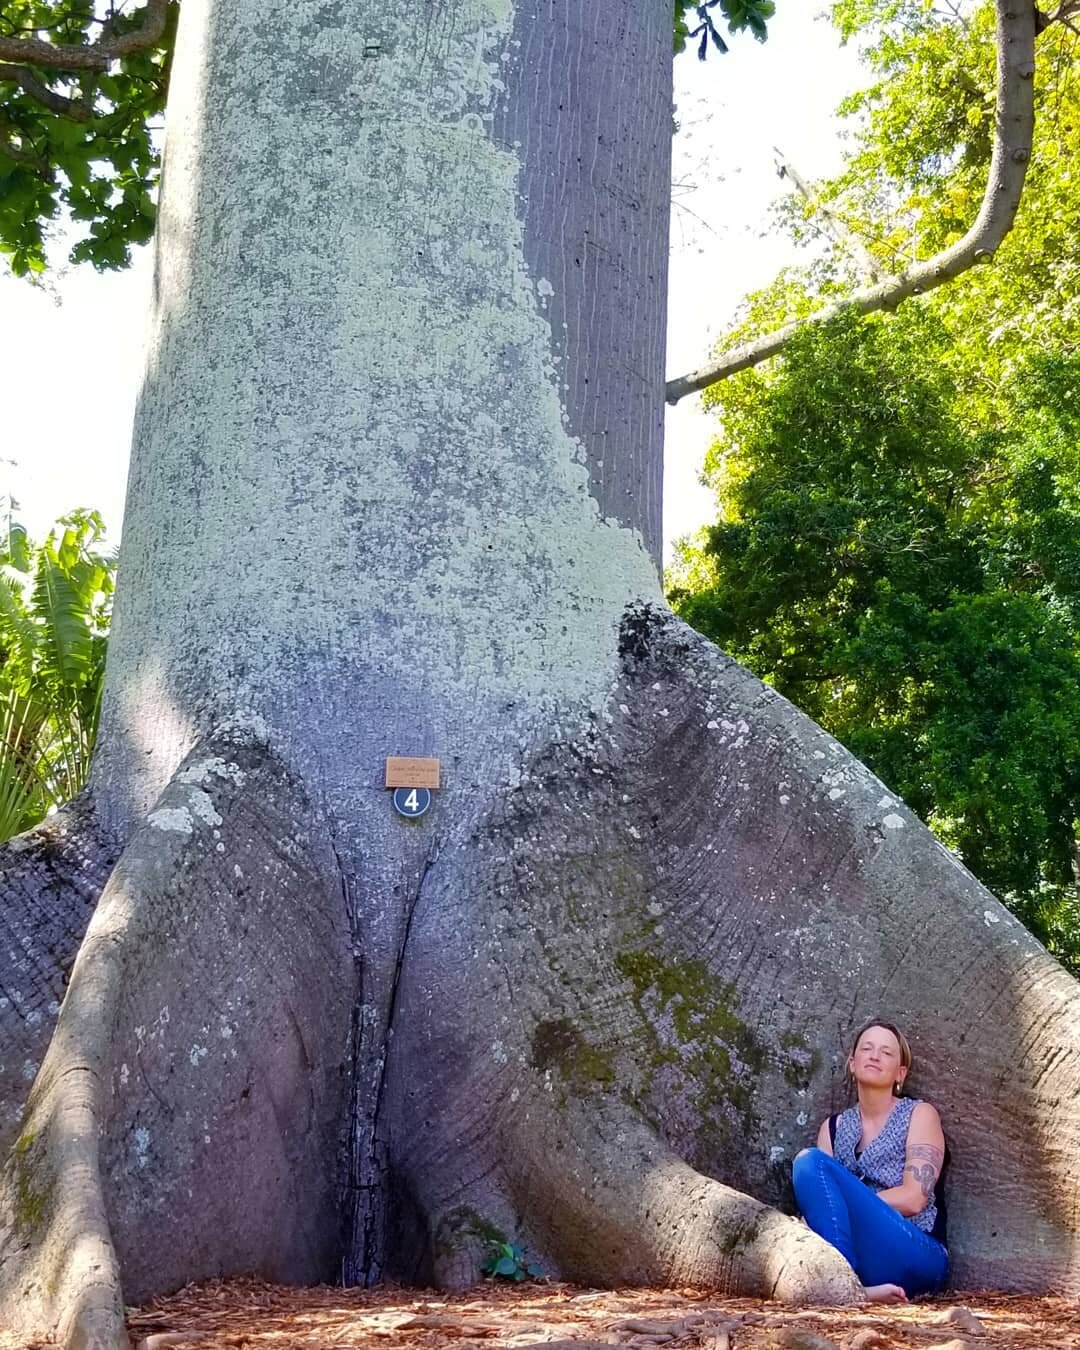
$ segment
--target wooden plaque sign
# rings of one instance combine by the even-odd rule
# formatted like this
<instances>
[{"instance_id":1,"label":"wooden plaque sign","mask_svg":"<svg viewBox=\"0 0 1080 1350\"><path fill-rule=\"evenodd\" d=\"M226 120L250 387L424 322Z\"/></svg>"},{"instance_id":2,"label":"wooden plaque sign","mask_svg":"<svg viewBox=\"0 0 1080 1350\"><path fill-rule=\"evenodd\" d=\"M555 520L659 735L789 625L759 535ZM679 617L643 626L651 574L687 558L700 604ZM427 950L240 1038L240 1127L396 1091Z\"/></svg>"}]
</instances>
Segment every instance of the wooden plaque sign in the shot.
<instances>
[{"instance_id":1,"label":"wooden plaque sign","mask_svg":"<svg viewBox=\"0 0 1080 1350\"><path fill-rule=\"evenodd\" d=\"M386 759L385 788L412 787L436 789L440 787L440 762L438 758L391 756Z\"/></svg>"}]
</instances>

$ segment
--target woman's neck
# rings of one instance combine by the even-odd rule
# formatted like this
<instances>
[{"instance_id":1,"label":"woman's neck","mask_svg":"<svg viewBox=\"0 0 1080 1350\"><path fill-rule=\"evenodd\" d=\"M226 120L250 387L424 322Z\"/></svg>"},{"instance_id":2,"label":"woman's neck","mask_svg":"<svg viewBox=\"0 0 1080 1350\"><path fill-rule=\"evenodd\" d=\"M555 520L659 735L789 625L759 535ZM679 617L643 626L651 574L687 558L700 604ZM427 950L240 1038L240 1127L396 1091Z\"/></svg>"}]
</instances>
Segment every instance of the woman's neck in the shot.
<instances>
[{"instance_id":1,"label":"woman's neck","mask_svg":"<svg viewBox=\"0 0 1080 1350\"><path fill-rule=\"evenodd\" d=\"M860 1111L865 1120L882 1121L890 1114L898 1099L894 1097L891 1088L885 1088L867 1087L861 1084L858 1087L858 1103Z\"/></svg>"}]
</instances>

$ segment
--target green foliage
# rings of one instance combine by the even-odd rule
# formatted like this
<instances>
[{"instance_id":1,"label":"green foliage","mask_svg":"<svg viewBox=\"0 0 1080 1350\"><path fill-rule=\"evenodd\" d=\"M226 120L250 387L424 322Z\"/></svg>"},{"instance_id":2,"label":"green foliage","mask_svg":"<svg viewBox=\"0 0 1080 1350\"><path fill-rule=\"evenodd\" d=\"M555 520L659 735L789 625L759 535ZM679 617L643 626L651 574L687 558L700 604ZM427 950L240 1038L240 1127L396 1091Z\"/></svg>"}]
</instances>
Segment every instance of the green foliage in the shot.
<instances>
[{"instance_id":1,"label":"green foliage","mask_svg":"<svg viewBox=\"0 0 1080 1350\"><path fill-rule=\"evenodd\" d=\"M993 262L889 315L804 332L779 361L727 380L705 395L723 425L705 470L718 495L719 521L696 542L684 541L672 579L678 609L826 726L906 800L1074 971L1080 972L1080 901L1077 884L1080 748L1080 199L1071 154L1080 132L1080 61L1075 34L1056 23L1039 37L1036 138L1019 216ZM785 204L780 218L797 239L817 242L817 256L749 299L733 342L780 325L864 284L860 252L886 273L949 244L969 227L982 196L992 131L994 72L992 7L985 3L943 13L921 0L837 0L833 14L844 38L859 41L874 81L842 105L853 126L844 172ZM815 217L824 204L861 247L820 236Z\"/></svg>"},{"instance_id":2,"label":"green foliage","mask_svg":"<svg viewBox=\"0 0 1080 1350\"><path fill-rule=\"evenodd\" d=\"M178 4L173 2L163 43L154 49L130 54L114 62L107 72L65 72L9 63L0 67L0 247L16 276L37 273L45 269L45 232L63 207L85 230L70 254L73 261L88 261L99 270L126 266L132 245L147 241L153 233L160 156L152 135L155 121L163 113ZM139 7L128 13L87 0L5 0L0 7L0 37L46 36L56 44L88 46L105 32L115 38L140 28L145 12ZM23 68L51 100L20 83L19 70Z\"/></svg>"},{"instance_id":3,"label":"green foliage","mask_svg":"<svg viewBox=\"0 0 1080 1350\"><path fill-rule=\"evenodd\" d=\"M85 783L97 729L115 563L98 550L104 526L98 513L80 511L64 518L39 547L32 544L21 526L10 520L0 552L0 841L39 822L51 808L73 797Z\"/></svg>"},{"instance_id":4,"label":"green foliage","mask_svg":"<svg viewBox=\"0 0 1080 1350\"><path fill-rule=\"evenodd\" d=\"M706 59L710 44L719 52L726 54L728 47L716 26L714 15L718 10L727 22L728 31L733 34L748 29L758 41L766 41L768 21L775 15L775 0L674 0L674 40L676 53L683 51L689 41L696 39L699 59Z\"/></svg>"},{"instance_id":5,"label":"green foliage","mask_svg":"<svg viewBox=\"0 0 1080 1350\"><path fill-rule=\"evenodd\" d=\"M526 1259L526 1249L523 1245L500 1242L493 1247L491 1254L481 1267L482 1273L487 1276L517 1282L522 1282L529 1278L540 1279L544 1277L544 1272L537 1266Z\"/></svg>"},{"instance_id":6,"label":"green foliage","mask_svg":"<svg viewBox=\"0 0 1080 1350\"><path fill-rule=\"evenodd\" d=\"M684 544L671 598L683 616L768 680L846 744L912 806L1063 960L1080 970L1075 867L1080 813L1080 442L1080 356L1034 357L1017 368L994 402L1009 415L992 426L980 425L957 394L944 354L964 339L931 310L912 307L890 319L845 319L805 330L792 344L779 371L750 378L725 404L724 434L710 457L722 518L695 544Z\"/></svg>"}]
</instances>

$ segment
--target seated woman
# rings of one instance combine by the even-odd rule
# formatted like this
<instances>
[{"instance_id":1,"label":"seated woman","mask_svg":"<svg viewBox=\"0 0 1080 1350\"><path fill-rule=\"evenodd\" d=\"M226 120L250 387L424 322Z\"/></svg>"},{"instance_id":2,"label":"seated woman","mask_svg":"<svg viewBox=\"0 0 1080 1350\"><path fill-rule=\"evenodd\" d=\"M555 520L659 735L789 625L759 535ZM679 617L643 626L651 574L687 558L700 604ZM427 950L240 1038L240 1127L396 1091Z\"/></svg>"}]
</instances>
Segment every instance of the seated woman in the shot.
<instances>
[{"instance_id":1,"label":"seated woman","mask_svg":"<svg viewBox=\"0 0 1080 1350\"><path fill-rule=\"evenodd\" d=\"M945 1158L945 1143L938 1112L929 1103L900 1096L913 1060L904 1034L889 1023L874 1021L856 1035L848 1067L857 1089L858 1104L822 1123L815 1148L804 1150L794 1159L793 1178L798 1205L809 1226L840 1251L854 1269L870 1301L893 1302L941 1289L948 1272L947 1249L932 1235L938 1215L934 1190Z\"/></svg>"}]
</instances>

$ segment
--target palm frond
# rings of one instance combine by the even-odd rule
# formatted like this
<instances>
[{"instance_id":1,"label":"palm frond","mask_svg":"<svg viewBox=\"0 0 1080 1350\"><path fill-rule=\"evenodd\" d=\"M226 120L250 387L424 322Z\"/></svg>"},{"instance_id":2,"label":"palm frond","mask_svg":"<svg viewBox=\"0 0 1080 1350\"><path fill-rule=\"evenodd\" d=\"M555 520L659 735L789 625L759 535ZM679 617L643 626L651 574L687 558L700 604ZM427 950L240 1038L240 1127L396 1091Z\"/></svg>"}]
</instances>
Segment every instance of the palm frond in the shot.
<instances>
[{"instance_id":1,"label":"palm frond","mask_svg":"<svg viewBox=\"0 0 1080 1350\"><path fill-rule=\"evenodd\" d=\"M51 547L45 546L39 552L33 595L33 611L41 626L41 675L61 691L73 694L87 676L92 654L92 633L87 609L83 598Z\"/></svg>"}]
</instances>

